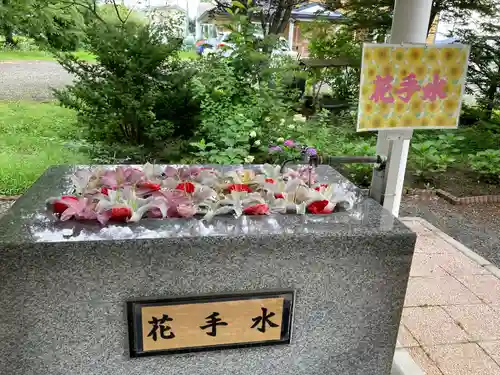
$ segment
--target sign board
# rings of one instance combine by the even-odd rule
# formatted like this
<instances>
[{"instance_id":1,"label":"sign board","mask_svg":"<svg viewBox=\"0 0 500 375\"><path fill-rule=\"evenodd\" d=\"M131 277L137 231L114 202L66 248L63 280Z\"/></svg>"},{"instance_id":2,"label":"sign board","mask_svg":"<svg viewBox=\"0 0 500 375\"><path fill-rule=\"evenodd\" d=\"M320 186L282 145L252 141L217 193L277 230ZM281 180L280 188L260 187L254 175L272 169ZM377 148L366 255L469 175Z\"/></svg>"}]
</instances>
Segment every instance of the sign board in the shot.
<instances>
[{"instance_id":1,"label":"sign board","mask_svg":"<svg viewBox=\"0 0 500 375\"><path fill-rule=\"evenodd\" d=\"M252 293L210 296L202 296L157 300L133 301L127 303L129 331L130 355L134 357L197 351L277 344L288 344L290 340L294 292L288 291L257 292Z\"/></svg>"},{"instance_id":2,"label":"sign board","mask_svg":"<svg viewBox=\"0 0 500 375\"><path fill-rule=\"evenodd\" d=\"M382 129L418 129L457 128L466 78L469 50L469 46L463 45L402 45L380 44L364 44L363 51L357 129L359 131L374 131Z\"/></svg>"}]
</instances>

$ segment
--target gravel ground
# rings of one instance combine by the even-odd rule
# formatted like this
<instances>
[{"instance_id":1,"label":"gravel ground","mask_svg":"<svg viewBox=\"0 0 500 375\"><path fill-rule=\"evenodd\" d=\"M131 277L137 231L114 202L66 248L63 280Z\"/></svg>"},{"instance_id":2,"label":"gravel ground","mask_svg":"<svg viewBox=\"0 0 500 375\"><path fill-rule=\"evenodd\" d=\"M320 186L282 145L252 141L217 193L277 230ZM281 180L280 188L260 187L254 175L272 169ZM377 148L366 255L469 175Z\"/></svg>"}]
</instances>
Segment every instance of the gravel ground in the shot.
<instances>
[{"instance_id":1,"label":"gravel ground","mask_svg":"<svg viewBox=\"0 0 500 375\"><path fill-rule=\"evenodd\" d=\"M405 196L401 207L400 216L417 216L423 218L463 244L476 252L500 268L500 203L493 204L471 205L453 205L438 197L434 196L423 198L416 196Z\"/></svg>"},{"instance_id":2,"label":"gravel ground","mask_svg":"<svg viewBox=\"0 0 500 375\"><path fill-rule=\"evenodd\" d=\"M64 70L57 62L45 61L6 61L0 63L0 100L17 100L21 99L32 100L47 100L53 97L50 88L53 87L57 88L72 83L72 76Z\"/></svg>"}]
</instances>

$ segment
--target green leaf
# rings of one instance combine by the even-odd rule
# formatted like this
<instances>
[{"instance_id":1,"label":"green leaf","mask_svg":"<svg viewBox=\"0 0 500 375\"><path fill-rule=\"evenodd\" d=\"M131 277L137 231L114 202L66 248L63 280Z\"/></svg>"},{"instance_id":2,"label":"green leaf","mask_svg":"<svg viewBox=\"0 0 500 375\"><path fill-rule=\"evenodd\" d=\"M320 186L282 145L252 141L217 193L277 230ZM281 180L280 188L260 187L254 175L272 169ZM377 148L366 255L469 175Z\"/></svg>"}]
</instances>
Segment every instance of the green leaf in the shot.
<instances>
[{"instance_id":1,"label":"green leaf","mask_svg":"<svg viewBox=\"0 0 500 375\"><path fill-rule=\"evenodd\" d=\"M232 5L242 9L245 9L246 8L241 2L237 1L233 1L232 4Z\"/></svg>"}]
</instances>

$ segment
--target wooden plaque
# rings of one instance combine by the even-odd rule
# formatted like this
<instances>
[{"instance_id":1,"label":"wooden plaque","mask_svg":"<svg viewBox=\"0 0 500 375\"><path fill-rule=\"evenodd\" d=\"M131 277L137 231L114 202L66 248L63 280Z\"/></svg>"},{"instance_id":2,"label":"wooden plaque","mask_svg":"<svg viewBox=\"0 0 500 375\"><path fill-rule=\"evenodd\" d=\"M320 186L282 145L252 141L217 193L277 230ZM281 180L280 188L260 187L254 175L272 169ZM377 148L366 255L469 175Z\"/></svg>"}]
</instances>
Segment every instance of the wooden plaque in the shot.
<instances>
[{"instance_id":1,"label":"wooden plaque","mask_svg":"<svg viewBox=\"0 0 500 375\"><path fill-rule=\"evenodd\" d=\"M267 345L290 344L294 295L292 290L248 293L186 297L156 300L131 301L127 303L130 352L131 357L222 349Z\"/></svg>"}]
</instances>

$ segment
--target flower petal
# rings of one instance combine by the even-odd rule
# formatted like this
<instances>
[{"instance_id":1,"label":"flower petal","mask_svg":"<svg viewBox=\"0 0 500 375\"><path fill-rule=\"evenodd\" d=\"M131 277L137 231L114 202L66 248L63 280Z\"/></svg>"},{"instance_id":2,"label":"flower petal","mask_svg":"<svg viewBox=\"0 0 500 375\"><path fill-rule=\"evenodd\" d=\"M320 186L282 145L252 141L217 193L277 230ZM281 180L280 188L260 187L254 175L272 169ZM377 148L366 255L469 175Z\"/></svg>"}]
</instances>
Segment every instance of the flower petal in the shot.
<instances>
[{"instance_id":1,"label":"flower petal","mask_svg":"<svg viewBox=\"0 0 500 375\"><path fill-rule=\"evenodd\" d=\"M164 173L167 178L172 178L178 176L178 170L175 168L170 166L166 166L164 170Z\"/></svg>"},{"instance_id":2,"label":"flower petal","mask_svg":"<svg viewBox=\"0 0 500 375\"><path fill-rule=\"evenodd\" d=\"M194 205L190 204L182 204L178 206L177 207L177 211L181 217L185 217L185 218L194 216L196 214L197 210L197 209Z\"/></svg>"},{"instance_id":3,"label":"flower petal","mask_svg":"<svg viewBox=\"0 0 500 375\"><path fill-rule=\"evenodd\" d=\"M106 225L107 223L111 218L111 210L107 210L97 214L97 219L101 225Z\"/></svg>"}]
</instances>

